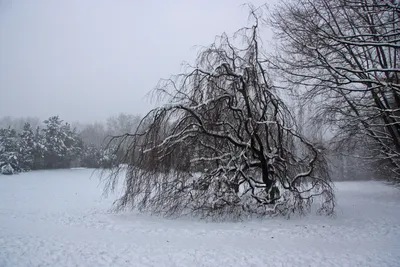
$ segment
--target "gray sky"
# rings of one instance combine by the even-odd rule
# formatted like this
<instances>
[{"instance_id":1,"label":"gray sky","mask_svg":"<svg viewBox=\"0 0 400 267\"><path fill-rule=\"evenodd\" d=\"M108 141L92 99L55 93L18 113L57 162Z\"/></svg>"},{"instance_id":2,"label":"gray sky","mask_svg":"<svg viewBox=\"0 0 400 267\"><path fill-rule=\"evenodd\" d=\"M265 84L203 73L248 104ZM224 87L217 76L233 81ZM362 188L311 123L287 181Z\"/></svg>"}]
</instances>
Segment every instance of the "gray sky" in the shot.
<instances>
[{"instance_id":1,"label":"gray sky","mask_svg":"<svg viewBox=\"0 0 400 267\"><path fill-rule=\"evenodd\" d=\"M151 106L145 94L154 87L160 78L166 78L180 71L182 60L193 62L196 52L195 45L207 45L213 42L215 35L225 32L230 34L241 27L247 25L248 10L242 6L245 0L157 0L150 1L126 0L0 0L0 116L37 116L43 119L53 115L60 115L65 121L78 121L87 122L104 119L109 116L122 112L137 114L144 114ZM256 0L252 3L259 6L266 0Z\"/></svg>"}]
</instances>

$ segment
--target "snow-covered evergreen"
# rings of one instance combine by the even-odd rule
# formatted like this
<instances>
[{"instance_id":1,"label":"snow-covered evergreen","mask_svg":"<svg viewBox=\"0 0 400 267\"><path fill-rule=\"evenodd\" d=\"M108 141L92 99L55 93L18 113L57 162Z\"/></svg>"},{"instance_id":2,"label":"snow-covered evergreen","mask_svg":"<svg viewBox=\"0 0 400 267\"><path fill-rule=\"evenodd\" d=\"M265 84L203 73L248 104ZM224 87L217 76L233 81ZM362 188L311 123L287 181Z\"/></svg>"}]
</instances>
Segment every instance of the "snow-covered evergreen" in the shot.
<instances>
[{"instance_id":1,"label":"snow-covered evergreen","mask_svg":"<svg viewBox=\"0 0 400 267\"><path fill-rule=\"evenodd\" d=\"M61 126L61 130L63 138L63 142L65 146L65 150L64 165L67 165L68 168L72 163L78 164L80 161L84 152L84 144L82 140L78 135L75 128L72 128L70 124L66 123L65 124Z\"/></svg>"},{"instance_id":2,"label":"snow-covered evergreen","mask_svg":"<svg viewBox=\"0 0 400 267\"><path fill-rule=\"evenodd\" d=\"M65 168L70 167L72 161L77 160L81 154L83 147L83 143L78 136L75 130L67 123L63 124L63 122L58 116L54 116L44 121L46 126L43 130L43 134L45 142L46 150L44 154L44 161L46 165L45 167L50 169L57 168Z\"/></svg>"},{"instance_id":3,"label":"snow-covered evergreen","mask_svg":"<svg viewBox=\"0 0 400 267\"><path fill-rule=\"evenodd\" d=\"M82 153L81 159L81 163L83 167L92 168L96 168L100 166L100 162L102 155L101 151L95 145L91 144L90 144L86 146L85 147Z\"/></svg>"},{"instance_id":4,"label":"snow-covered evergreen","mask_svg":"<svg viewBox=\"0 0 400 267\"><path fill-rule=\"evenodd\" d=\"M58 116L54 116L44 121L44 128L38 127L34 130L28 121L19 132L11 127L0 129L0 173L7 174L14 174L23 171L42 169L52 169L59 168L80 167L97 168L103 166L111 166L110 162L115 158L111 151L106 151L101 147L91 144L85 144L77 131L69 124L63 122Z\"/></svg>"},{"instance_id":5,"label":"snow-covered evergreen","mask_svg":"<svg viewBox=\"0 0 400 267\"><path fill-rule=\"evenodd\" d=\"M14 129L8 128L6 129L0 129L0 163L1 173L12 174L21 170L20 166L19 155L20 157L19 150L19 145L17 132Z\"/></svg>"},{"instance_id":6,"label":"snow-covered evergreen","mask_svg":"<svg viewBox=\"0 0 400 267\"><path fill-rule=\"evenodd\" d=\"M115 150L111 148L108 148L101 151L101 156L99 162L99 166L103 168L111 168L114 166L117 159L117 157L116 150Z\"/></svg>"},{"instance_id":7,"label":"snow-covered evergreen","mask_svg":"<svg viewBox=\"0 0 400 267\"><path fill-rule=\"evenodd\" d=\"M61 125L63 121L57 116L54 116L44 121L46 127L42 130L45 142L46 150L44 156L45 167L49 169L58 168L63 168L63 158L66 156L67 150L64 140L65 139L63 133L61 129Z\"/></svg>"},{"instance_id":8,"label":"snow-covered evergreen","mask_svg":"<svg viewBox=\"0 0 400 267\"><path fill-rule=\"evenodd\" d=\"M35 146L35 136L32 128L30 124L29 123L25 123L22 130L19 134L20 140L19 139L19 144L20 162L21 168L25 170L31 170L33 167L34 160Z\"/></svg>"},{"instance_id":9,"label":"snow-covered evergreen","mask_svg":"<svg viewBox=\"0 0 400 267\"><path fill-rule=\"evenodd\" d=\"M43 169L45 165L44 160L44 155L47 150L45 139L41 130L38 126L35 131L34 140L34 147L33 156L34 160L32 169Z\"/></svg>"}]
</instances>

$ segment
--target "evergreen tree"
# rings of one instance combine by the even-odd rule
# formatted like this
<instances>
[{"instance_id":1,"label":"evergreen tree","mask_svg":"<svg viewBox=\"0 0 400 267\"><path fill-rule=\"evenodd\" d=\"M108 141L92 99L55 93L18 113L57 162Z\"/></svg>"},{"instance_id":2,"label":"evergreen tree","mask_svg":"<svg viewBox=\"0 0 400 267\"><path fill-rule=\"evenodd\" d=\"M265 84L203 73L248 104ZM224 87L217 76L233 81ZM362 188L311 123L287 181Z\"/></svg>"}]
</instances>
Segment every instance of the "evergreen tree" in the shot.
<instances>
[{"instance_id":1,"label":"evergreen tree","mask_svg":"<svg viewBox=\"0 0 400 267\"><path fill-rule=\"evenodd\" d=\"M45 153L47 150L47 148L45 144L45 140L41 130L39 126L36 129L34 136L34 141L33 160L33 164L32 169L36 170L45 168L44 157Z\"/></svg>"},{"instance_id":2,"label":"evergreen tree","mask_svg":"<svg viewBox=\"0 0 400 267\"><path fill-rule=\"evenodd\" d=\"M108 147L110 148L102 149L100 153L101 154L99 162L99 166L102 168L112 168L116 163L118 158L116 148L112 147Z\"/></svg>"},{"instance_id":3,"label":"evergreen tree","mask_svg":"<svg viewBox=\"0 0 400 267\"><path fill-rule=\"evenodd\" d=\"M100 167L100 161L102 157L102 153L100 149L98 149L95 145L91 144L86 146L85 147L84 151L82 154L82 159L81 163L83 167L92 168L96 168Z\"/></svg>"},{"instance_id":4,"label":"evergreen tree","mask_svg":"<svg viewBox=\"0 0 400 267\"><path fill-rule=\"evenodd\" d=\"M54 116L44 121L45 127L41 128L38 126L34 130L29 122L26 121L21 131L17 131L12 127L0 129L0 173L12 174L21 171L45 169L68 168L74 166L79 167L98 168L104 166L110 166L115 160L117 156L111 148L105 150L94 144L85 144L81 136L77 131L76 128L72 128L70 124L64 123L58 116Z\"/></svg>"},{"instance_id":5,"label":"evergreen tree","mask_svg":"<svg viewBox=\"0 0 400 267\"><path fill-rule=\"evenodd\" d=\"M34 164L35 142L35 136L32 128L30 124L29 123L25 123L22 130L19 135L20 139L19 140L19 144L20 162L21 168L25 170L26 171L33 169Z\"/></svg>"},{"instance_id":6,"label":"evergreen tree","mask_svg":"<svg viewBox=\"0 0 400 267\"><path fill-rule=\"evenodd\" d=\"M54 116L44 121L46 128L43 129L43 133L45 144L46 150L44 154L44 164L46 169L62 168L64 164L64 159L67 153L67 149L65 143L64 144L65 137L61 126L63 121L57 116Z\"/></svg>"},{"instance_id":7,"label":"evergreen tree","mask_svg":"<svg viewBox=\"0 0 400 267\"><path fill-rule=\"evenodd\" d=\"M19 148L18 137L17 132L9 127L10 128L4 129L0 129L0 163L1 173L6 174L12 174L16 172L20 172L21 170L19 159L20 154L19 153Z\"/></svg>"},{"instance_id":8,"label":"evergreen tree","mask_svg":"<svg viewBox=\"0 0 400 267\"><path fill-rule=\"evenodd\" d=\"M69 167L73 162L74 164L75 165L80 165L80 161L82 157L84 149L84 144L82 140L78 135L75 128L71 130L71 125L67 123L61 126L61 131L63 138L63 142L65 146L65 155L63 163L63 167Z\"/></svg>"},{"instance_id":9,"label":"evergreen tree","mask_svg":"<svg viewBox=\"0 0 400 267\"><path fill-rule=\"evenodd\" d=\"M71 164L78 165L84 146L83 142L76 132L76 130L71 128L71 125L67 123L63 124L63 122L58 116L54 116L44 121L46 127L43 131L43 136L45 141L45 145L46 149L44 154L44 158L45 168L53 169L54 168L66 168L71 167Z\"/></svg>"}]
</instances>

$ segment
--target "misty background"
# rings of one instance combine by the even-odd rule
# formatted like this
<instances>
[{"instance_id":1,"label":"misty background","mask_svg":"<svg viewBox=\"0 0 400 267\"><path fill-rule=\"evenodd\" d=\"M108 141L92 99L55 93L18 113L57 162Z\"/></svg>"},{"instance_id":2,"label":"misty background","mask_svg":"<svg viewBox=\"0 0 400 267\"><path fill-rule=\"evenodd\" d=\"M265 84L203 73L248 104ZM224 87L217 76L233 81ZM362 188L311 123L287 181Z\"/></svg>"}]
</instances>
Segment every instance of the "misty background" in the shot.
<instances>
[{"instance_id":1,"label":"misty background","mask_svg":"<svg viewBox=\"0 0 400 267\"><path fill-rule=\"evenodd\" d=\"M115 151L109 151L104 141L107 137L134 132L145 114L157 105L147 95L157 84L160 79L184 72L184 62L194 65L199 51L215 42L215 37L224 33L231 37L240 28L253 25L249 19L250 7L243 0L195 1L171 0L167 1L89 0L73 0L69 1L53 0L0 0L0 146L3 152L0 163L6 163L26 154L35 157L22 160L28 162L23 169L34 169L78 166L82 162L72 162L77 158L95 160L83 165L87 167L99 167L101 161L108 161ZM356 127L351 109L342 98L336 98L329 89L336 85L334 76L326 80L329 86L315 87L325 91L314 92L312 86L301 80L304 71L307 75L316 71L315 79L332 66L312 56L315 51L297 51L297 43L309 48L308 37L297 29L308 26L309 16L320 16L301 9L302 5L294 0L292 9L285 8L286 1L278 8L278 1L254 0L251 4L255 8L267 4L270 8L259 8L256 15L267 24L259 28L260 43L274 63L267 68L273 76L273 84L281 88L279 95L290 105L304 135L326 149L324 153L330 157L329 163L334 165L334 177L363 179L389 176L390 163L400 170L399 164L391 159L399 152L392 151L392 147L400 147L398 140L397 112L398 104L392 95L397 95L396 86L393 92L387 89L388 82L398 78L396 60L391 74L385 68L373 74L367 73L372 81L386 90L377 102L389 104L382 109L387 113L378 113L373 97L361 102L356 91L346 88L355 94L352 99L359 107ZM335 43L337 39L335 31L329 36L321 35L312 28L307 28L314 39L325 43L330 37ZM51 158L55 155L60 157L59 162L35 162L35 158ZM347 55L338 54L340 69L347 61ZM349 76L363 74L363 70L350 68ZM58 136L64 136L61 144L54 144L50 141ZM376 128L378 138L370 138L370 127ZM398 53L388 49L388 56L396 59ZM294 54L305 59L300 67ZM361 16L357 23L364 23L363 16L354 9L355 15ZM283 15L277 19L272 15L280 9ZM395 24L389 23L381 26L383 31ZM383 166L383 171L376 175L376 166ZM392 2L388 1L388 10L395 10ZM358 25L344 19L350 28ZM327 45L324 49L329 52L334 46ZM297 98L290 98L288 94L297 93ZM300 18L294 10L305 13ZM393 123L386 123L388 113ZM377 63L374 57L370 59L373 64ZM320 68L315 70L314 60ZM382 79L382 73L387 73L386 78ZM291 41L293 36L297 36L296 41ZM363 43L354 50L363 48ZM321 99L312 96L322 95Z\"/></svg>"},{"instance_id":2,"label":"misty background","mask_svg":"<svg viewBox=\"0 0 400 267\"><path fill-rule=\"evenodd\" d=\"M160 78L166 78L181 71L183 61L193 63L200 46L211 44L216 36L224 32L230 35L240 28L247 24L248 7L243 5L243 0L199 1L172 0L168 1L134 1L74 0L68 1L36 0L1 0L0 8L0 117L37 117L41 120L56 115L69 122L89 123L122 113L143 115L154 105L146 95L157 83ZM264 1L252 1L255 6L264 4Z\"/></svg>"}]
</instances>

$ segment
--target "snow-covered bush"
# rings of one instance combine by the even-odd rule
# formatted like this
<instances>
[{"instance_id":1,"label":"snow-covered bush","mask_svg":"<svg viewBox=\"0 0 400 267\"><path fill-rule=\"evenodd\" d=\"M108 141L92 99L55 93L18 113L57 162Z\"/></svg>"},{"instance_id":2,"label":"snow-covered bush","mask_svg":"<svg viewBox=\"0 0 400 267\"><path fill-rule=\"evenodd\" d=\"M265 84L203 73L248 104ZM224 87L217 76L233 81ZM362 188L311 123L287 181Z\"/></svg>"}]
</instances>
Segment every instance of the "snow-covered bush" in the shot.
<instances>
[{"instance_id":1,"label":"snow-covered bush","mask_svg":"<svg viewBox=\"0 0 400 267\"><path fill-rule=\"evenodd\" d=\"M0 171L1 174L7 175L11 175L15 173L15 171L13 167L12 168L11 164L7 163L8 164L3 164L5 165L1 166Z\"/></svg>"},{"instance_id":2,"label":"snow-covered bush","mask_svg":"<svg viewBox=\"0 0 400 267\"><path fill-rule=\"evenodd\" d=\"M104 149L101 153L101 155L99 161L99 167L106 169L114 167L117 161L117 155L114 149L108 148L110 149Z\"/></svg>"},{"instance_id":3,"label":"snow-covered bush","mask_svg":"<svg viewBox=\"0 0 400 267\"><path fill-rule=\"evenodd\" d=\"M81 163L83 167L92 168L99 168L101 165L100 160L101 162L102 155L102 151L94 145L86 145L82 153L81 159Z\"/></svg>"}]
</instances>

